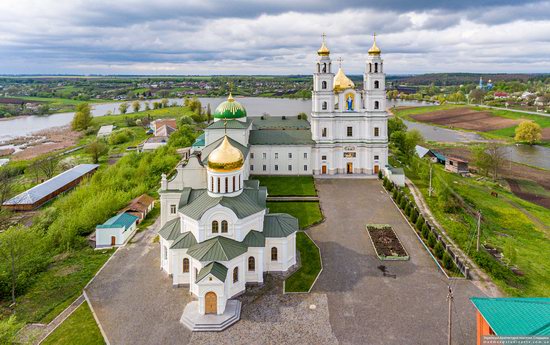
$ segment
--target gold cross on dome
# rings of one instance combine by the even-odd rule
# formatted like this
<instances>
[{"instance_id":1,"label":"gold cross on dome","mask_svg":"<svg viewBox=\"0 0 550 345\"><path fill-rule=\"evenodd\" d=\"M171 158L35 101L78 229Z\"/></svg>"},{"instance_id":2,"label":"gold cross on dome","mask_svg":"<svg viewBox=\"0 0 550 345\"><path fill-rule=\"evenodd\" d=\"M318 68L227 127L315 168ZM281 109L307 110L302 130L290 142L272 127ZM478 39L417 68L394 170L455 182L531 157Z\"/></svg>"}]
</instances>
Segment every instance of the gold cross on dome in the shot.
<instances>
[{"instance_id":1,"label":"gold cross on dome","mask_svg":"<svg viewBox=\"0 0 550 345\"><path fill-rule=\"evenodd\" d=\"M323 31L322 36L322 41L325 42L326 35Z\"/></svg>"},{"instance_id":2,"label":"gold cross on dome","mask_svg":"<svg viewBox=\"0 0 550 345\"><path fill-rule=\"evenodd\" d=\"M340 57L337 59L339 63L339 67L342 67L342 63L343 59Z\"/></svg>"},{"instance_id":3,"label":"gold cross on dome","mask_svg":"<svg viewBox=\"0 0 550 345\"><path fill-rule=\"evenodd\" d=\"M376 32L373 33L373 39L375 43L376 40Z\"/></svg>"}]
</instances>

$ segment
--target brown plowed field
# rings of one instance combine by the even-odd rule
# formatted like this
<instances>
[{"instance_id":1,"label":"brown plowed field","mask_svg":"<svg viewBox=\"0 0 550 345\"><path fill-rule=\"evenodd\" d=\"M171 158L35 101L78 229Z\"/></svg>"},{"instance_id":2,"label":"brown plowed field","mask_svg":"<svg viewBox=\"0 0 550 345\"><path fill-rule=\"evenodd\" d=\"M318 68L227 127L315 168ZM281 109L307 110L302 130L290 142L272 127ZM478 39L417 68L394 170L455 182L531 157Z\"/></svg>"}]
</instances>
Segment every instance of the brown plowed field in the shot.
<instances>
[{"instance_id":1,"label":"brown plowed field","mask_svg":"<svg viewBox=\"0 0 550 345\"><path fill-rule=\"evenodd\" d=\"M545 141L550 141L550 127L547 127L542 129L542 140Z\"/></svg>"},{"instance_id":2,"label":"brown plowed field","mask_svg":"<svg viewBox=\"0 0 550 345\"><path fill-rule=\"evenodd\" d=\"M478 111L466 108L455 108L451 109L443 110L410 116L417 121L464 129L485 132L514 126L520 123L521 121L494 116L490 111Z\"/></svg>"}]
</instances>

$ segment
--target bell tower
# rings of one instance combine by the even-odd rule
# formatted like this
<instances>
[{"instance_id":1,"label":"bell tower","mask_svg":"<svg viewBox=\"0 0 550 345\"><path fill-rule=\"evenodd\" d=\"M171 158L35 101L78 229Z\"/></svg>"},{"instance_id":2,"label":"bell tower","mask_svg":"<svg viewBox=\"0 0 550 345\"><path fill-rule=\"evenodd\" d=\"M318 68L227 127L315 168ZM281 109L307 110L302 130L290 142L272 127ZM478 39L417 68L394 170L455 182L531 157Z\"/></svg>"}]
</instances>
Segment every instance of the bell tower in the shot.
<instances>
[{"instance_id":1,"label":"bell tower","mask_svg":"<svg viewBox=\"0 0 550 345\"><path fill-rule=\"evenodd\" d=\"M385 75L383 69L383 61L381 58L381 51L376 42L376 34L373 35L373 46L368 50L368 54L364 76L364 87L366 98L364 106L367 111L372 112L385 112L386 106Z\"/></svg>"},{"instance_id":2,"label":"bell tower","mask_svg":"<svg viewBox=\"0 0 550 345\"><path fill-rule=\"evenodd\" d=\"M334 74L332 71L332 62L330 58L330 51L327 46L325 41L326 35L322 34L322 44L320 48L317 52L318 58L316 62L313 80L312 105L312 111L317 113L322 112L331 112L334 108L333 86Z\"/></svg>"}]
</instances>

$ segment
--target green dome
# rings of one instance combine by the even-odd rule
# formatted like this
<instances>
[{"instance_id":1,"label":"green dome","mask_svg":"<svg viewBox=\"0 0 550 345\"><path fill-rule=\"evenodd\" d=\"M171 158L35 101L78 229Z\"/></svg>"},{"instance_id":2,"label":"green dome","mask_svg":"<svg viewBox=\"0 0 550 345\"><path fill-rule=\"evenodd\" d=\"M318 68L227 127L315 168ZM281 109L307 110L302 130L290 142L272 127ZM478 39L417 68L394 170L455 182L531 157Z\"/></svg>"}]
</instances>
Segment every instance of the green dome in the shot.
<instances>
[{"instance_id":1,"label":"green dome","mask_svg":"<svg viewBox=\"0 0 550 345\"><path fill-rule=\"evenodd\" d=\"M227 100L221 103L216 109L214 113L214 118L221 119L232 119L246 117L246 110L239 102L235 101L231 94L230 94Z\"/></svg>"}]
</instances>

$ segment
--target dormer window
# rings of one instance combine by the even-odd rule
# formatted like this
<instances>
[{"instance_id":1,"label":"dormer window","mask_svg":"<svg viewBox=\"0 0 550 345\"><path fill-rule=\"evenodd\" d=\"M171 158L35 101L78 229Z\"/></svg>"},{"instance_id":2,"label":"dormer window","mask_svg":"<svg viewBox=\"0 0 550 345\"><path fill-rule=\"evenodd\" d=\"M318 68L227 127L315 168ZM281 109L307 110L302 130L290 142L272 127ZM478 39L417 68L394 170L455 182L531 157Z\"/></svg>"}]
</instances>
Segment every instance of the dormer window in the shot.
<instances>
[{"instance_id":1,"label":"dormer window","mask_svg":"<svg viewBox=\"0 0 550 345\"><path fill-rule=\"evenodd\" d=\"M223 233L227 233L228 231L228 222L225 220L223 220L221 224L221 232Z\"/></svg>"},{"instance_id":2,"label":"dormer window","mask_svg":"<svg viewBox=\"0 0 550 345\"><path fill-rule=\"evenodd\" d=\"M212 224L212 233L218 233L219 231L219 226L218 221L213 221Z\"/></svg>"}]
</instances>

